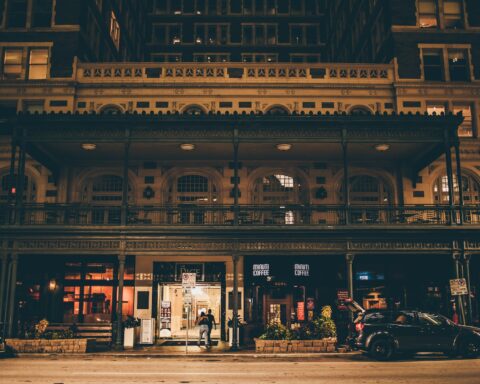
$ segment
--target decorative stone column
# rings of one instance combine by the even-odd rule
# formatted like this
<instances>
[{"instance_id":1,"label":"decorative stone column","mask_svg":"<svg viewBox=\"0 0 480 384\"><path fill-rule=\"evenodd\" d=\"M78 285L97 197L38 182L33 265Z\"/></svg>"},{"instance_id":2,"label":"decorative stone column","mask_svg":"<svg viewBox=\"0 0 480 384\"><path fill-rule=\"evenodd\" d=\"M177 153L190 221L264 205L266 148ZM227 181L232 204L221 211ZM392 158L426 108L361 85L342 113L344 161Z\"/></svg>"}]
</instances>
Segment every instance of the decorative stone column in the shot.
<instances>
[{"instance_id":1,"label":"decorative stone column","mask_svg":"<svg viewBox=\"0 0 480 384\"><path fill-rule=\"evenodd\" d=\"M123 250L118 256L118 292L117 296L116 317L116 328L115 349L123 349L123 337L122 314L124 279L125 264L126 256Z\"/></svg>"}]
</instances>

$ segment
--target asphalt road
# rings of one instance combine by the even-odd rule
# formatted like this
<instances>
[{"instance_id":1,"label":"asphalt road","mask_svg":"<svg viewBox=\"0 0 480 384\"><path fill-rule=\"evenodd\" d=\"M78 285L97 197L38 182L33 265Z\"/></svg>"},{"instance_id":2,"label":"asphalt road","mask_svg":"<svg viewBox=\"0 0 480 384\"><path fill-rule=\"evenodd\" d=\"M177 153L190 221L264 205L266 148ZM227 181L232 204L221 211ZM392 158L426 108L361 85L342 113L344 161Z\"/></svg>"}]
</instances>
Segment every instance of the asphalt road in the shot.
<instances>
[{"instance_id":1,"label":"asphalt road","mask_svg":"<svg viewBox=\"0 0 480 384\"><path fill-rule=\"evenodd\" d=\"M325 383L332 384L347 383L364 384L368 383L385 384L427 383L444 384L480 384L480 359L468 360L450 360L442 358L423 358L406 361L397 361L386 363L374 362L359 356L342 358L325 358L301 360L275 359L276 360L237 358L220 359L208 358L185 358L181 357L172 359L158 358L114 358L110 357L78 358L21 358L0 360L0 384L30 383L37 384L44 384L130 383L180 383L184 384L205 383L212 384L247 383L251 384L262 383L278 384L305 383Z\"/></svg>"}]
</instances>

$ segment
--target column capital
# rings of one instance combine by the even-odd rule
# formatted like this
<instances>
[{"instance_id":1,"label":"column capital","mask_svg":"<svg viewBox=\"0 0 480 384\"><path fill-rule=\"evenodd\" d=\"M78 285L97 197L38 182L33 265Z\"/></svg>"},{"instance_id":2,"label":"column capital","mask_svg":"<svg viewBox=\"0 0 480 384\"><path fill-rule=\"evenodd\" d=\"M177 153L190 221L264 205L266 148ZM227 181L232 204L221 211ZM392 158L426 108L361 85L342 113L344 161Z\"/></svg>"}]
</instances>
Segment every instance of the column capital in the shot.
<instances>
[{"instance_id":1,"label":"column capital","mask_svg":"<svg viewBox=\"0 0 480 384\"><path fill-rule=\"evenodd\" d=\"M125 263L126 259L126 255L123 253L119 253L117 257L119 262L121 263Z\"/></svg>"},{"instance_id":2,"label":"column capital","mask_svg":"<svg viewBox=\"0 0 480 384\"><path fill-rule=\"evenodd\" d=\"M232 259L234 263L235 261L235 263L239 261L240 259L240 255L235 253L233 254L232 255Z\"/></svg>"},{"instance_id":3,"label":"column capital","mask_svg":"<svg viewBox=\"0 0 480 384\"><path fill-rule=\"evenodd\" d=\"M346 253L345 256L346 261L350 263L353 263L355 256L355 254L351 253Z\"/></svg>"},{"instance_id":4,"label":"column capital","mask_svg":"<svg viewBox=\"0 0 480 384\"><path fill-rule=\"evenodd\" d=\"M465 262L469 262L471 259L472 255L469 253L464 252L463 254L463 258Z\"/></svg>"},{"instance_id":5,"label":"column capital","mask_svg":"<svg viewBox=\"0 0 480 384\"><path fill-rule=\"evenodd\" d=\"M461 256L462 256L461 252L455 251L452 254L452 256L453 260L457 262L461 260Z\"/></svg>"}]
</instances>

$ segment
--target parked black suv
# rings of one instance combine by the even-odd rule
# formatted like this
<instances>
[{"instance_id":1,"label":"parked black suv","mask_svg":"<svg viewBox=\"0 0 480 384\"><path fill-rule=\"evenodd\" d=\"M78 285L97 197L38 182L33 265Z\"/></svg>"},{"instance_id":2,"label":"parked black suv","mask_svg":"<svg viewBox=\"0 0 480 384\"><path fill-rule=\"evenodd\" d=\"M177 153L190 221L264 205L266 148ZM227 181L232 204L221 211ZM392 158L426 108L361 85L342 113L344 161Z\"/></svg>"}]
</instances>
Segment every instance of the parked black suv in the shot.
<instances>
[{"instance_id":1,"label":"parked black suv","mask_svg":"<svg viewBox=\"0 0 480 384\"><path fill-rule=\"evenodd\" d=\"M364 311L356 302L350 302L348 307L356 313L356 317L350 331L349 339L352 346L367 352L374 358L378 360L389 360L396 354L410 355L419 352L443 352L452 356L475 357L480 355L480 328L457 325L444 316L434 313L415 310L401 310L397 311L385 310L372 310Z\"/></svg>"}]
</instances>

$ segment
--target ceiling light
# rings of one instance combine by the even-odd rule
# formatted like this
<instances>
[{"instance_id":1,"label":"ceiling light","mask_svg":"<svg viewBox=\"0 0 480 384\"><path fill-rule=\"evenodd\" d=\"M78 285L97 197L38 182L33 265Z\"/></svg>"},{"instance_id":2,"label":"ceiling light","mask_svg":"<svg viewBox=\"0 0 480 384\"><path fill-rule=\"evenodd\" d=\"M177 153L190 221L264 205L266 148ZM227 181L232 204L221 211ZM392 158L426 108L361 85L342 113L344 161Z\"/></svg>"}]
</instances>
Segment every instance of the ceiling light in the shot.
<instances>
[{"instance_id":1,"label":"ceiling light","mask_svg":"<svg viewBox=\"0 0 480 384\"><path fill-rule=\"evenodd\" d=\"M282 144L277 144L276 146L277 150L282 151L289 151L292 147L292 145L290 144L284 143Z\"/></svg>"},{"instance_id":2,"label":"ceiling light","mask_svg":"<svg viewBox=\"0 0 480 384\"><path fill-rule=\"evenodd\" d=\"M190 143L184 143L180 145L180 148L185 151L193 151L195 149L195 145Z\"/></svg>"},{"instance_id":3,"label":"ceiling light","mask_svg":"<svg viewBox=\"0 0 480 384\"><path fill-rule=\"evenodd\" d=\"M96 149L97 147L97 145L93 143L84 143L81 145L84 150L88 151L92 151Z\"/></svg>"},{"instance_id":4,"label":"ceiling light","mask_svg":"<svg viewBox=\"0 0 480 384\"><path fill-rule=\"evenodd\" d=\"M374 146L375 149L380 152L384 152L389 150L390 149L390 145L388 144L378 144Z\"/></svg>"}]
</instances>

